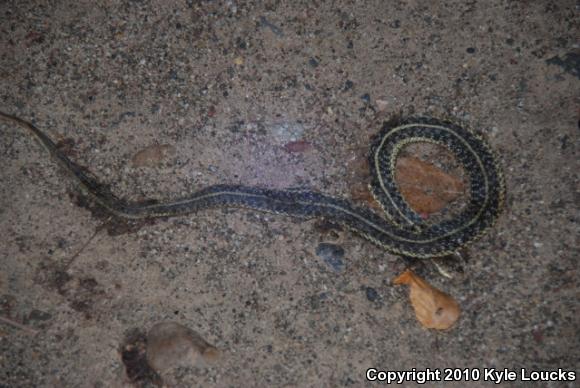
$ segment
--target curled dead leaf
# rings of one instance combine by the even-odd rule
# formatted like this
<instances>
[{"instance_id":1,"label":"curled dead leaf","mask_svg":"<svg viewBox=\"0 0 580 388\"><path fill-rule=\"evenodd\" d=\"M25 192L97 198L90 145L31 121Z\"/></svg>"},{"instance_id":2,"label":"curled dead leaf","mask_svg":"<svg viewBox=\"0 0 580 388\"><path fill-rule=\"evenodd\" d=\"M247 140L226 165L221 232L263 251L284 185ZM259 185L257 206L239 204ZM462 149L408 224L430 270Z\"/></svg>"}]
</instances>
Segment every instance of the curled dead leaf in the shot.
<instances>
[{"instance_id":1,"label":"curled dead leaf","mask_svg":"<svg viewBox=\"0 0 580 388\"><path fill-rule=\"evenodd\" d=\"M415 274L415 273L408 269L394 280L394 285L406 284L410 286L410 299L417 318L424 327L439 330L446 330L453 326L458 319L461 311L457 302L449 295L428 284L425 280Z\"/></svg>"}]
</instances>

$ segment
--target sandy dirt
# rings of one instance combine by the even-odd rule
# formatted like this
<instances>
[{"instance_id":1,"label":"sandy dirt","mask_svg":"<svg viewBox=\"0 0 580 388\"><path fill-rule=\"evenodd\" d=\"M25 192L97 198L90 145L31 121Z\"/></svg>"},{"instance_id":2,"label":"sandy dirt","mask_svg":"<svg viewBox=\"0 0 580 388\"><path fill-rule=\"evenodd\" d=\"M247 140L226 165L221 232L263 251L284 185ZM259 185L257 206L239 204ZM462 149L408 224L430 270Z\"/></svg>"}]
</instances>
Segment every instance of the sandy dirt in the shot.
<instances>
[{"instance_id":1,"label":"sandy dirt","mask_svg":"<svg viewBox=\"0 0 580 388\"><path fill-rule=\"evenodd\" d=\"M162 377L165 385L177 387L366 386L365 371L372 367L386 371L469 368L484 368L569 371L579 372L580 330L578 252L580 58L579 7L574 1L318 1L314 2L162 1L4 1L0 2L0 109L34 123L66 147L67 154L90 171L119 197L134 200L178 198L213 183L235 183L280 188L307 188L342 197L351 196L352 173L384 118L395 114L450 117L482 132L502 159L508 190L506 209L491 232L469 247L465 278L449 280L428 272L428 281L457 298L463 313L457 325L447 333L426 330L416 321L405 287L393 286L391 280L404 270L405 262L349 232L291 218L237 209L208 210L194 215L105 230L103 222L76 199L75 188L49 156L18 127L0 124L0 317L26 328L0 321L0 387L106 387L156 384L154 379L128 377L121 353L130 333L145 332L159 321L175 321L193 329L222 352L215 363L180 366ZM344 251L341 265L331 265L316 254L320 242L337 243ZM539 382L535 386L574 387L577 382ZM505 386L529 386L519 378ZM469 386L493 386L481 379Z\"/></svg>"}]
</instances>

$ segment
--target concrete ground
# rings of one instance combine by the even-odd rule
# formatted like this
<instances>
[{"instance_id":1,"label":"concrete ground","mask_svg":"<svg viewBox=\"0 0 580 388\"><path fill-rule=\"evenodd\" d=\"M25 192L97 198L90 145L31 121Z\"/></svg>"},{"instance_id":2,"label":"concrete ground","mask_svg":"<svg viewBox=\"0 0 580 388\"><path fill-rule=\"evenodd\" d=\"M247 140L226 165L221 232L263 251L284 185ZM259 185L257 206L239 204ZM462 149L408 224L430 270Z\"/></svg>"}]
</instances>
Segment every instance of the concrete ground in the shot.
<instances>
[{"instance_id":1,"label":"concrete ground","mask_svg":"<svg viewBox=\"0 0 580 388\"><path fill-rule=\"evenodd\" d=\"M68 154L120 197L136 200L177 198L213 183L239 183L279 188L304 187L349 198L353 171L380 126L376 121L394 114L452 117L481 131L501 157L507 179L508 203L496 227L470 248L465 278L453 282L431 274L428 281L456 297L464 313L450 332L427 331L417 323L404 287L394 287L391 280L404 269L404 262L345 230L330 231L322 224L244 210L222 209L125 228L102 229L104 221L79 204L74 186L44 151L17 127L2 124L0 138L0 337L0 387L100 387L155 384L144 377L128 377L121 354L129 333L145 332L157 322L171 320L195 330L223 353L216 363L179 367L163 377L165 386L203 386L364 386L367 367L391 371L433 368L506 368L517 371L518 380L507 385L524 386L519 369L579 371L580 331L578 253L580 52L579 7L574 1L298 1L32 1L8 0L0 2L0 110L30 121L59 141ZM315 253L320 241L335 241L344 249L343 266L331 266ZM138 164L134 156L140 151L160 144L166 152ZM542 382L535 386L576 386L577 382ZM482 371L481 379L469 386L488 386Z\"/></svg>"}]
</instances>

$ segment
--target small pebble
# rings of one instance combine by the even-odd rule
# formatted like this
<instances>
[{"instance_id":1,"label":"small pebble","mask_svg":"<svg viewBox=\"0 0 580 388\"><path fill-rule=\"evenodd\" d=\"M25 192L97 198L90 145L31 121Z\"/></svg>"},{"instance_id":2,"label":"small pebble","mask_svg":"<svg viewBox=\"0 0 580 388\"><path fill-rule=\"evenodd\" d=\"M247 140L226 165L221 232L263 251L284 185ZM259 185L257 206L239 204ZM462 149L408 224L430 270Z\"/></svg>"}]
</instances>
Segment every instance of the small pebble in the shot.
<instances>
[{"instance_id":1,"label":"small pebble","mask_svg":"<svg viewBox=\"0 0 580 388\"><path fill-rule=\"evenodd\" d=\"M345 252L341 246L333 244L327 243L320 243L316 249L316 255L322 258L334 271L339 272L343 271L345 266L343 260Z\"/></svg>"},{"instance_id":2,"label":"small pebble","mask_svg":"<svg viewBox=\"0 0 580 388\"><path fill-rule=\"evenodd\" d=\"M45 321L51 319L52 315L48 313L40 310L34 309L29 313L28 318L29 321Z\"/></svg>"},{"instance_id":3,"label":"small pebble","mask_svg":"<svg viewBox=\"0 0 580 388\"><path fill-rule=\"evenodd\" d=\"M371 287L366 287L365 292L366 290L366 295L367 299L371 302L374 302L378 300L379 296L378 292L373 288Z\"/></svg>"},{"instance_id":4,"label":"small pebble","mask_svg":"<svg viewBox=\"0 0 580 388\"><path fill-rule=\"evenodd\" d=\"M347 80L344 85L343 91L346 91L351 89L354 85L354 84L351 80Z\"/></svg>"},{"instance_id":5,"label":"small pebble","mask_svg":"<svg viewBox=\"0 0 580 388\"><path fill-rule=\"evenodd\" d=\"M318 67L319 63L315 58L310 58L309 63L309 65L315 68Z\"/></svg>"},{"instance_id":6,"label":"small pebble","mask_svg":"<svg viewBox=\"0 0 580 388\"><path fill-rule=\"evenodd\" d=\"M270 29L273 33L279 37L285 36L282 30L282 29L270 22L263 16L261 16L260 19L260 23L262 27L266 27Z\"/></svg>"},{"instance_id":7,"label":"small pebble","mask_svg":"<svg viewBox=\"0 0 580 388\"><path fill-rule=\"evenodd\" d=\"M377 109L379 112L383 112L386 111L389 105L389 102L385 100L379 100L376 100Z\"/></svg>"}]
</instances>

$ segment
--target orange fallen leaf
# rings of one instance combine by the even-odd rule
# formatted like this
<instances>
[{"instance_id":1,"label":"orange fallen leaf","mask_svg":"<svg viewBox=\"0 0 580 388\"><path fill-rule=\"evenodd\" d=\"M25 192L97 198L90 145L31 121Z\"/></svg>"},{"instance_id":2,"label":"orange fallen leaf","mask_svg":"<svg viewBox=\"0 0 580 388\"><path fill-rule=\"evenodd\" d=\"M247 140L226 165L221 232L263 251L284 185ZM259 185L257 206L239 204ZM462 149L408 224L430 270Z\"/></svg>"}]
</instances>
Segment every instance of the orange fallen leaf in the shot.
<instances>
[{"instance_id":1,"label":"orange fallen leaf","mask_svg":"<svg viewBox=\"0 0 580 388\"><path fill-rule=\"evenodd\" d=\"M410 286L410 299L417 318L424 327L440 330L444 330L453 326L460 316L460 308L456 301L449 295L432 286L409 269L406 270L394 280L394 285L406 284Z\"/></svg>"},{"instance_id":2,"label":"orange fallen leaf","mask_svg":"<svg viewBox=\"0 0 580 388\"><path fill-rule=\"evenodd\" d=\"M410 207L426 219L432 214L442 210L446 205L455 200L465 191L464 183L460 178L450 175L433 165L415 157L401 157L397 160L396 169L396 181L401 192ZM351 196L352 200L364 202L382 213L382 208L375 200L368 187L368 181L370 180L368 163L367 159L361 156L353 159L349 168L351 172L348 177Z\"/></svg>"},{"instance_id":3,"label":"orange fallen leaf","mask_svg":"<svg viewBox=\"0 0 580 388\"><path fill-rule=\"evenodd\" d=\"M446 173L437 167L420 159L413 157L401 157L397 160L396 171L396 180L403 197L416 212L428 215L442 210L447 204L456 199L464 192L464 185L461 179L457 178Z\"/></svg>"}]
</instances>

